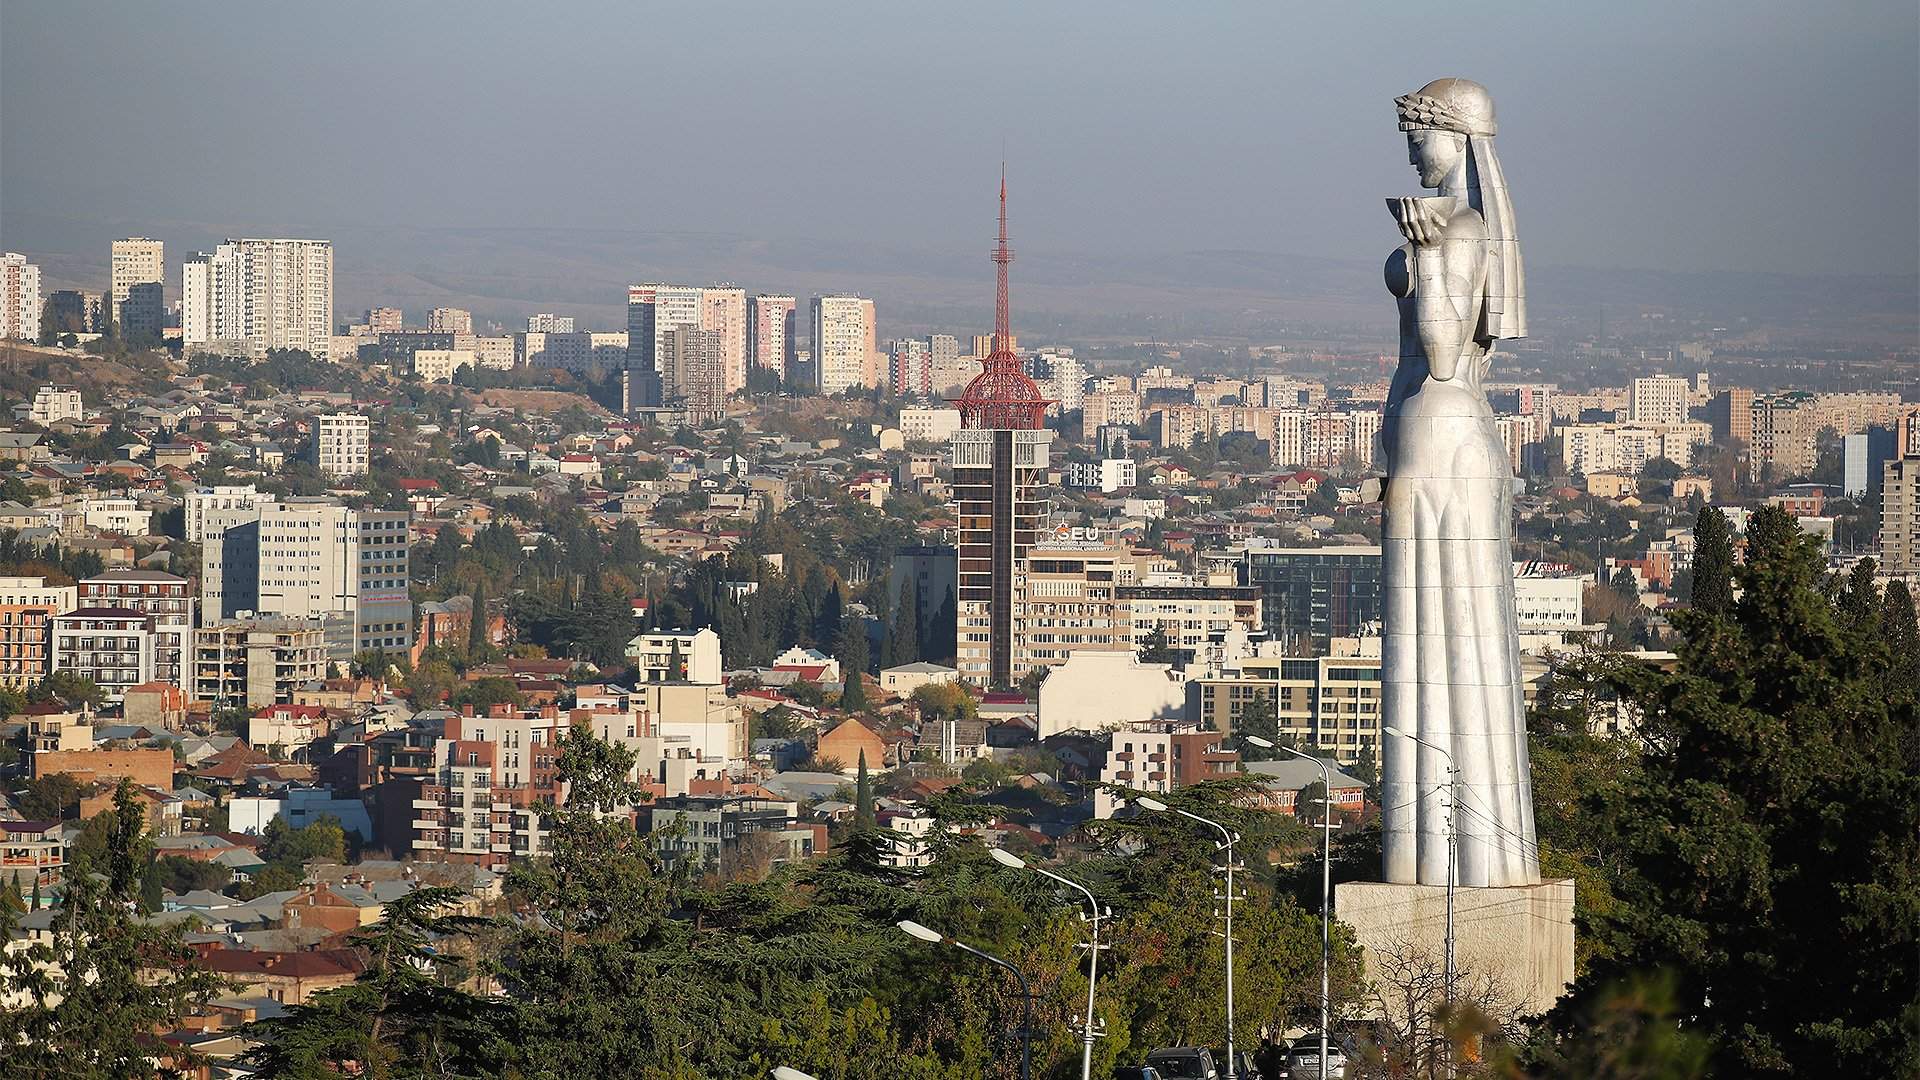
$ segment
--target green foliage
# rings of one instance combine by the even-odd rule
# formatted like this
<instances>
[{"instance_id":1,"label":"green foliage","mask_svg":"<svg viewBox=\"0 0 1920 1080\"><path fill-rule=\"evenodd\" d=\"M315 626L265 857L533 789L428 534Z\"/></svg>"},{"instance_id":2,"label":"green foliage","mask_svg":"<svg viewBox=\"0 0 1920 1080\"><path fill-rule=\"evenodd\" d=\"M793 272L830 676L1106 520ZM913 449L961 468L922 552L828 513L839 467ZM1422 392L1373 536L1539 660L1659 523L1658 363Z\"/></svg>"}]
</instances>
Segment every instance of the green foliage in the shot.
<instances>
[{"instance_id":1,"label":"green foliage","mask_svg":"<svg viewBox=\"0 0 1920 1080\"><path fill-rule=\"evenodd\" d=\"M156 859L152 865L160 887L176 894L197 890L222 890L233 876L231 869L221 864L196 860L184 856L170 855Z\"/></svg>"},{"instance_id":2,"label":"green foliage","mask_svg":"<svg viewBox=\"0 0 1920 1080\"><path fill-rule=\"evenodd\" d=\"M1164 629L1156 625L1141 642L1138 652L1140 663L1157 664L1176 664L1179 659L1178 651L1173 648Z\"/></svg>"},{"instance_id":3,"label":"green foliage","mask_svg":"<svg viewBox=\"0 0 1920 1080\"><path fill-rule=\"evenodd\" d=\"M25 788L16 798L16 808L23 820L61 820L77 815L80 799L91 792L91 785L82 785L69 774L61 772L39 777L27 782Z\"/></svg>"},{"instance_id":4,"label":"green foliage","mask_svg":"<svg viewBox=\"0 0 1920 1080\"><path fill-rule=\"evenodd\" d=\"M1913 1010L1920 922L1920 724L1912 691L1897 688L1897 664L1881 635L1858 624L1859 598L1828 600L1822 554L1783 511L1768 506L1752 515L1746 563L1736 571L1742 595L1726 612L1698 609L1675 616L1683 635L1677 671L1630 668L1612 680L1640 715L1642 755L1622 768L1618 783L1594 787L1581 799L1584 826L1618 901L1607 912L1590 912L1585 930L1597 940L1587 970L1553 1019L1560 1039L1573 1040L1604 996L1662 969L1673 971L1674 1014L1709 1043L1714 1073L1762 1077L1814 1074L1893 1075L1920 1059Z\"/></svg>"},{"instance_id":5,"label":"green foliage","mask_svg":"<svg viewBox=\"0 0 1920 1080\"><path fill-rule=\"evenodd\" d=\"M1243 704L1241 713L1237 719L1230 741L1245 761L1273 760L1286 756L1279 746L1291 743L1280 735L1277 708L1272 694L1259 692ZM1260 737L1275 745L1273 749L1262 747L1245 740L1247 735Z\"/></svg>"},{"instance_id":6,"label":"green foliage","mask_svg":"<svg viewBox=\"0 0 1920 1080\"><path fill-rule=\"evenodd\" d=\"M175 1029L189 1012L215 995L219 982L192 964L193 953L183 942L180 927L149 924L135 916L147 849L140 833L144 810L129 781L120 782L113 810L100 816L109 820L106 846L97 855L78 851L56 913L45 936L29 938L0 956L0 1045L7 1046L3 1070L8 1076L132 1077L154 1075L155 1033ZM17 914L0 905L0 930L11 930Z\"/></svg>"},{"instance_id":7,"label":"green foliage","mask_svg":"<svg viewBox=\"0 0 1920 1080\"><path fill-rule=\"evenodd\" d=\"M104 691L92 680L69 670L62 669L48 674L28 692L31 701L61 703L70 708L88 707L98 709L105 701Z\"/></svg>"},{"instance_id":8,"label":"green foliage","mask_svg":"<svg viewBox=\"0 0 1920 1080\"><path fill-rule=\"evenodd\" d=\"M937 682L916 687L908 697L924 721L973 719L978 715L978 702L959 682Z\"/></svg>"},{"instance_id":9,"label":"green foliage","mask_svg":"<svg viewBox=\"0 0 1920 1080\"><path fill-rule=\"evenodd\" d=\"M1694 530L1695 550L1691 571L1692 586L1689 602L1694 609L1715 613L1724 613L1732 607L1734 556L1730 525L1724 514L1709 505L1699 511Z\"/></svg>"}]
</instances>

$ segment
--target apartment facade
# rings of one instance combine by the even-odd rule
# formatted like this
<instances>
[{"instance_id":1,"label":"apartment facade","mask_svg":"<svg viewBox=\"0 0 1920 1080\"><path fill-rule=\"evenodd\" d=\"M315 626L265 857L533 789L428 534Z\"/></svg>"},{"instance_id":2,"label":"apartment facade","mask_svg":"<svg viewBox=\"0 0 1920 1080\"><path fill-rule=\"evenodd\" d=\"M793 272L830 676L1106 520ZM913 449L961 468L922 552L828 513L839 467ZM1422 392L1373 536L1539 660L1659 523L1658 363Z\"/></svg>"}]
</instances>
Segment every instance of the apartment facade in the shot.
<instances>
[{"instance_id":1,"label":"apartment facade","mask_svg":"<svg viewBox=\"0 0 1920 1080\"><path fill-rule=\"evenodd\" d=\"M1920 457L1901 457L1884 463L1882 477L1882 508L1880 537L1882 566L1887 573L1904 574L1920 573Z\"/></svg>"},{"instance_id":2,"label":"apartment facade","mask_svg":"<svg viewBox=\"0 0 1920 1080\"><path fill-rule=\"evenodd\" d=\"M202 604L207 621L228 621L249 614L324 621L332 659L344 660L363 650L405 651L410 647L412 612L409 596L409 512L354 510L328 499L296 498L210 514L201 559Z\"/></svg>"},{"instance_id":3,"label":"apartment facade","mask_svg":"<svg viewBox=\"0 0 1920 1080\"><path fill-rule=\"evenodd\" d=\"M195 599L185 578L158 571L120 567L83 580L78 584L78 606L120 608L151 616L153 624L153 664L150 678L184 689L189 687L187 656L194 625Z\"/></svg>"},{"instance_id":4,"label":"apartment facade","mask_svg":"<svg viewBox=\"0 0 1920 1080\"><path fill-rule=\"evenodd\" d=\"M1238 773L1239 754L1226 747L1223 732L1198 725L1166 720L1129 723L1109 733L1109 749L1099 777L1103 785L1114 785L1136 792L1163 794L1197 783ZM1110 818L1121 801L1103 786L1095 793L1095 818Z\"/></svg>"},{"instance_id":5,"label":"apartment facade","mask_svg":"<svg viewBox=\"0 0 1920 1080\"><path fill-rule=\"evenodd\" d=\"M231 343L243 346L247 354L259 359L274 349L302 350L319 359L329 356L333 322L333 248L329 240L246 238L227 240L210 253L196 253L183 268L182 326L184 343L189 347Z\"/></svg>"},{"instance_id":6,"label":"apartment facade","mask_svg":"<svg viewBox=\"0 0 1920 1080\"><path fill-rule=\"evenodd\" d=\"M316 464L323 474L335 480L364 475L370 467L370 448L371 422L369 417L359 414L335 413L320 415L314 419L313 450Z\"/></svg>"},{"instance_id":7,"label":"apartment facade","mask_svg":"<svg viewBox=\"0 0 1920 1080\"><path fill-rule=\"evenodd\" d=\"M85 409L82 393L77 387L55 384L45 384L37 388L26 417L30 422L46 427L63 421L84 419Z\"/></svg>"},{"instance_id":8,"label":"apartment facade","mask_svg":"<svg viewBox=\"0 0 1920 1080\"><path fill-rule=\"evenodd\" d=\"M108 703L120 703L128 689L154 679L155 632L153 616L119 607L80 607L52 619L52 670L68 672L96 683Z\"/></svg>"},{"instance_id":9,"label":"apartment facade","mask_svg":"<svg viewBox=\"0 0 1920 1080\"><path fill-rule=\"evenodd\" d=\"M1325 644L1331 638L1359 635L1379 623L1382 617L1381 580L1381 547L1362 545L1296 548L1250 544L1243 552L1239 573L1240 583L1258 588L1265 628L1276 641Z\"/></svg>"},{"instance_id":10,"label":"apartment facade","mask_svg":"<svg viewBox=\"0 0 1920 1080\"><path fill-rule=\"evenodd\" d=\"M74 610L77 606L77 587L48 585L42 576L0 576L0 687L25 691L52 671L52 622L55 616Z\"/></svg>"},{"instance_id":11,"label":"apartment facade","mask_svg":"<svg viewBox=\"0 0 1920 1080\"><path fill-rule=\"evenodd\" d=\"M1040 495L1051 462L1051 430L962 428L952 438L953 494L957 526L957 666L963 679L973 684L994 687L1011 686L1014 680L1016 578L1022 563L1039 538L1046 506Z\"/></svg>"},{"instance_id":12,"label":"apartment facade","mask_svg":"<svg viewBox=\"0 0 1920 1080\"><path fill-rule=\"evenodd\" d=\"M813 298L811 307L812 353L817 392L824 395L838 394L855 387L879 386L875 362L876 326L873 300L855 296L838 295Z\"/></svg>"},{"instance_id":13,"label":"apartment facade","mask_svg":"<svg viewBox=\"0 0 1920 1080\"><path fill-rule=\"evenodd\" d=\"M1265 699L1273 703L1280 735L1298 748L1320 752L1350 764L1366 756L1378 762L1380 743L1380 660L1378 656L1265 657L1242 658L1221 675L1194 681L1196 693L1194 719L1210 729L1225 733L1240 730L1243 715L1256 700Z\"/></svg>"},{"instance_id":14,"label":"apartment facade","mask_svg":"<svg viewBox=\"0 0 1920 1080\"><path fill-rule=\"evenodd\" d=\"M794 360L797 299L790 295L755 295L751 300L749 318L750 363L755 367L772 373L785 381Z\"/></svg>"},{"instance_id":15,"label":"apartment facade","mask_svg":"<svg viewBox=\"0 0 1920 1080\"><path fill-rule=\"evenodd\" d=\"M29 262L24 254L8 252L0 255L0 340L36 341L41 333L42 300L39 267Z\"/></svg>"},{"instance_id":16,"label":"apartment facade","mask_svg":"<svg viewBox=\"0 0 1920 1080\"><path fill-rule=\"evenodd\" d=\"M113 322L123 337L159 335L165 319L164 289L165 267L163 241L147 238L129 238L113 241L111 251L110 292L108 301Z\"/></svg>"},{"instance_id":17,"label":"apartment facade","mask_svg":"<svg viewBox=\"0 0 1920 1080\"><path fill-rule=\"evenodd\" d=\"M1690 385L1686 379L1678 376L1657 375L1635 378L1630 382L1628 400L1628 420L1636 424L1659 425L1675 425L1685 423L1689 418Z\"/></svg>"}]
</instances>

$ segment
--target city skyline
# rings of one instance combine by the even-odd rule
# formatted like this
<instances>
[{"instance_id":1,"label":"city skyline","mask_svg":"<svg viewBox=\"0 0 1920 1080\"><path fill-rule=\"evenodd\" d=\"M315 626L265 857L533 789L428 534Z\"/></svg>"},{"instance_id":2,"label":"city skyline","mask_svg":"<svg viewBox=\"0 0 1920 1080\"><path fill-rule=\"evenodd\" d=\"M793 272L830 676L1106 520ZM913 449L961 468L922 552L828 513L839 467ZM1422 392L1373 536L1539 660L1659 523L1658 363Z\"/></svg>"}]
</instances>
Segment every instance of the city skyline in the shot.
<instances>
[{"instance_id":1,"label":"city skyline","mask_svg":"<svg viewBox=\"0 0 1920 1080\"><path fill-rule=\"evenodd\" d=\"M554 66L539 94L506 93L475 58L499 58L503 40L525 50L577 49L582 62L609 46L585 32L599 12L575 8L527 27L490 8L454 25L383 11L382 34L287 65L264 47L272 35L323 38L352 24L352 7L272 15L217 5L176 11L116 10L100 34L74 35L87 5L15 6L5 14L0 225L11 247L74 251L94 244L82 222L115 221L115 235L157 235L178 252L211 245L210 232L304 236L349 228L631 230L782 241L857 236L915 251L973 251L992 236L971 195L1004 151L1026 196L1017 226L1036 251L1137 258L1172 252L1221 250L1344 258L1381 233L1377 197L1410 189L1411 177L1393 164L1391 110L1378 89L1475 41L1475 19L1430 27L1389 48L1343 49L1389 16L1327 16L1238 7L1189 18L1184 35L1165 37L1147 8L1123 7L1094 26L1086 8L984 11L968 19L874 11L846 41L797 11L774 13L659 64L642 82L668 120L659 157L604 142L632 88L604 85L590 61ZM1527 132L1533 148L1509 164L1535 194L1519 213L1539 266L1910 274L1920 265L1909 236L1885 225L1920 217L1920 201L1905 180L1920 147L1903 114L1920 89L1912 64L1920 22L1898 4L1875 5L1842 24L1781 4L1770 17L1733 19L1639 7L1582 23L1520 17L1510 31L1550 47L1554 78L1539 78L1540 54L1469 47L1488 79L1529 88L1503 101L1504 124ZM786 123L766 123L763 106L782 48L820 47L823 57L898 43L925 66L915 79L890 78L884 65L806 82ZM130 110L49 73L72 66L79 45L106 52L144 86L148 109ZM548 150L457 170L458 182L427 181L516 122L551 146L578 146L581 166L554 170ZM224 45L234 82L251 75L257 94L210 94L172 47L193 34ZM732 61L740 83L673 79L679 65ZM279 156L319 141L343 148L289 174ZM257 133L246 157L218 152L236 129ZM821 138L822 125L864 124L865 139ZM330 106L299 105L302 88L327 86ZM1694 104L1680 116L1651 107L1674 97ZM149 165L130 172L107 164L129 153ZM431 34L444 46L424 59L412 48ZM689 149L710 168L684 169ZM648 17L671 30L672 12Z\"/></svg>"}]
</instances>

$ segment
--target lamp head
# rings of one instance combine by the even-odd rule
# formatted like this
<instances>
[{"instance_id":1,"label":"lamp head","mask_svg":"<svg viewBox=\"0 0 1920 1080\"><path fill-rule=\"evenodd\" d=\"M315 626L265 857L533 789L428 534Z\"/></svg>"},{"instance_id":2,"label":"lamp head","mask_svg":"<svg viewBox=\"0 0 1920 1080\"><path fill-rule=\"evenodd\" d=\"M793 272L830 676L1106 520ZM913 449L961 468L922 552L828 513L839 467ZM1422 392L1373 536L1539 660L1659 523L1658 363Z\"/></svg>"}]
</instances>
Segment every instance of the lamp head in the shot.
<instances>
[{"instance_id":1,"label":"lamp head","mask_svg":"<svg viewBox=\"0 0 1920 1080\"><path fill-rule=\"evenodd\" d=\"M1163 812L1169 808L1165 803L1147 796L1137 796L1133 801L1136 806L1149 811Z\"/></svg>"},{"instance_id":2,"label":"lamp head","mask_svg":"<svg viewBox=\"0 0 1920 1080\"><path fill-rule=\"evenodd\" d=\"M902 931L919 940L931 943L941 943L944 939L942 934L912 920L901 920L897 925Z\"/></svg>"},{"instance_id":3,"label":"lamp head","mask_svg":"<svg viewBox=\"0 0 1920 1080\"><path fill-rule=\"evenodd\" d=\"M1275 748L1275 743L1260 736L1244 734L1240 737L1247 743L1265 749L1271 749Z\"/></svg>"},{"instance_id":4,"label":"lamp head","mask_svg":"<svg viewBox=\"0 0 1920 1080\"><path fill-rule=\"evenodd\" d=\"M1385 734L1397 737L1412 738L1409 734L1393 725L1383 725L1382 730Z\"/></svg>"},{"instance_id":5,"label":"lamp head","mask_svg":"<svg viewBox=\"0 0 1920 1080\"><path fill-rule=\"evenodd\" d=\"M776 1066L770 1071L774 1080L816 1080L811 1075L785 1066Z\"/></svg>"},{"instance_id":6,"label":"lamp head","mask_svg":"<svg viewBox=\"0 0 1920 1080\"><path fill-rule=\"evenodd\" d=\"M989 848L989 853L993 860L1003 866L1014 869L1024 869L1027 865L1023 859L1001 848Z\"/></svg>"}]
</instances>

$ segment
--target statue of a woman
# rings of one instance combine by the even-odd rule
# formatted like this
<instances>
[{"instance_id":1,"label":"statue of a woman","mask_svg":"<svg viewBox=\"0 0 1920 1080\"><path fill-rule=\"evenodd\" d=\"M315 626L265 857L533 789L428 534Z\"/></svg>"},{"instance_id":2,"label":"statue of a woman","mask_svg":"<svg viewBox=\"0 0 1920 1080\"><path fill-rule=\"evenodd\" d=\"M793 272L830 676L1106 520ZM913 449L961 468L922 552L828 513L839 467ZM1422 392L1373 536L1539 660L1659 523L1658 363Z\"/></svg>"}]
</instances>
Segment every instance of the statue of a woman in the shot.
<instances>
[{"instance_id":1,"label":"statue of a woman","mask_svg":"<svg viewBox=\"0 0 1920 1080\"><path fill-rule=\"evenodd\" d=\"M1525 336L1524 287L1511 206L1494 145L1494 105L1484 86L1449 77L1395 100L1421 185L1439 195L1387 200L1407 242L1389 257L1387 287L1399 299L1401 356L1386 407L1382 436L1386 459L1384 557L1383 721L1403 734L1384 736L1383 833L1385 879L1395 883L1446 884L1450 815L1457 844L1457 881L1464 886L1525 885L1538 881L1514 598L1511 544L1512 469L1482 386L1496 340Z\"/></svg>"}]
</instances>

